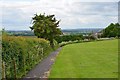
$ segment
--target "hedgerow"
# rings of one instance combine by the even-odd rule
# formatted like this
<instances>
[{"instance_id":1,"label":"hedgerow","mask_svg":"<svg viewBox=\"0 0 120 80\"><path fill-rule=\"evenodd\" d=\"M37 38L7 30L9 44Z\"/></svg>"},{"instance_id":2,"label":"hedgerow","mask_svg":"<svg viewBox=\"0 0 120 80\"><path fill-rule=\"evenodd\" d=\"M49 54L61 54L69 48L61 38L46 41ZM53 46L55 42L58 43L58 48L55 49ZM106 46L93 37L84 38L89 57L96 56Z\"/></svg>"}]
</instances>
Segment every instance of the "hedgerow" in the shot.
<instances>
[{"instance_id":1,"label":"hedgerow","mask_svg":"<svg viewBox=\"0 0 120 80\"><path fill-rule=\"evenodd\" d=\"M24 76L27 72L37 64L52 51L52 48L50 46L49 41L43 39L33 38L22 37L8 36L3 36L2 39L2 77L5 78L20 78Z\"/></svg>"}]
</instances>

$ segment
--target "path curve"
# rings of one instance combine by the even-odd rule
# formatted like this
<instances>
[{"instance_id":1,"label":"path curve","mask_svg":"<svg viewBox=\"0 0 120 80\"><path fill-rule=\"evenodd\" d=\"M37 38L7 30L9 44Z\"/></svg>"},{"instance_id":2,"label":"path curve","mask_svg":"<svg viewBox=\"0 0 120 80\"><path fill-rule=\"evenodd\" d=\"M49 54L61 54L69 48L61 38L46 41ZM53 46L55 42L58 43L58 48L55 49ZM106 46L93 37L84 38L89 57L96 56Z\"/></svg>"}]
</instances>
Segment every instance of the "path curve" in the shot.
<instances>
[{"instance_id":1,"label":"path curve","mask_svg":"<svg viewBox=\"0 0 120 80\"><path fill-rule=\"evenodd\" d=\"M28 74L23 78L47 78L50 70L52 66L52 65L54 62L57 55L62 48L61 47L59 48L55 51L49 54L48 57L47 57L41 61L38 65L28 72Z\"/></svg>"}]
</instances>

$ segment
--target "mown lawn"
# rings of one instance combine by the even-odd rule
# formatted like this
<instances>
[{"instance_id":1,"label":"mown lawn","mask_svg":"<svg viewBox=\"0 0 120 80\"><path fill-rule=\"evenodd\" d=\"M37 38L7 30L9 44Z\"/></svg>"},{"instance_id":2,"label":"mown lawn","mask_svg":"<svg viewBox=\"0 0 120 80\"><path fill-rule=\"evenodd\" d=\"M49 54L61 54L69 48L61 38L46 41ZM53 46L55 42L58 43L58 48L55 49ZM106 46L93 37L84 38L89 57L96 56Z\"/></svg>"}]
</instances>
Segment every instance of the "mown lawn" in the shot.
<instances>
[{"instance_id":1,"label":"mown lawn","mask_svg":"<svg viewBox=\"0 0 120 80\"><path fill-rule=\"evenodd\" d=\"M93 42L79 43L67 45L63 47L61 51L57 57L55 62L53 66L52 67L49 78L117 78L118 76L118 40L108 40L106 41L99 41Z\"/></svg>"}]
</instances>

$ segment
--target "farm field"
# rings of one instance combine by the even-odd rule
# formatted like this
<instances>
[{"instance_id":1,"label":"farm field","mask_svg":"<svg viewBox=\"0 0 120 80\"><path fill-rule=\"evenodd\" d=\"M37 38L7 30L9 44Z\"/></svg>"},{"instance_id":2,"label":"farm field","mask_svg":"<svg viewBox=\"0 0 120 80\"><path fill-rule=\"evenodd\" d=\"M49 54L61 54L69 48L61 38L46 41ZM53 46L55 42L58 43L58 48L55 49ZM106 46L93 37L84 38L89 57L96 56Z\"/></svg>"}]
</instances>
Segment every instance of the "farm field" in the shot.
<instances>
[{"instance_id":1,"label":"farm field","mask_svg":"<svg viewBox=\"0 0 120 80\"><path fill-rule=\"evenodd\" d=\"M80 43L72 44L64 46L57 57L55 62L52 67L49 77L50 78L117 78L118 76L118 41L117 39L115 40L97 41L92 42Z\"/></svg>"}]
</instances>

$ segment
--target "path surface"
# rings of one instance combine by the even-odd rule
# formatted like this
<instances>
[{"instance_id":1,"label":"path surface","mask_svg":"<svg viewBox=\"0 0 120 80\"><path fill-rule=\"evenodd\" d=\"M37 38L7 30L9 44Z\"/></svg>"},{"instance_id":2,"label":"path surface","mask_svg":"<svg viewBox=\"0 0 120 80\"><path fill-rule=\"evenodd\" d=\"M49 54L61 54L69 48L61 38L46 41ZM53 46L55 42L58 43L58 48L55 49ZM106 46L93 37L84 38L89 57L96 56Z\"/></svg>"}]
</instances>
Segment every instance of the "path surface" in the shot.
<instances>
[{"instance_id":1,"label":"path surface","mask_svg":"<svg viewBox=\"0 0 120 80\"><path fill-rule=\"evenodd\" d=\"M30 71L28 73L24 78L47 78L49 73L50 68L51 70L52 65L54 62L57 55L62 48L61 47L59 48L55 51L53 52L49 55L48 56L48 57L44 59L35 67Z\"/></svg>"}]
</instances>

